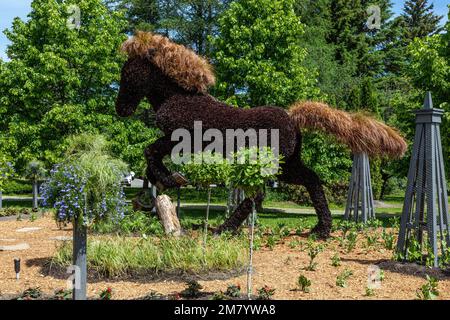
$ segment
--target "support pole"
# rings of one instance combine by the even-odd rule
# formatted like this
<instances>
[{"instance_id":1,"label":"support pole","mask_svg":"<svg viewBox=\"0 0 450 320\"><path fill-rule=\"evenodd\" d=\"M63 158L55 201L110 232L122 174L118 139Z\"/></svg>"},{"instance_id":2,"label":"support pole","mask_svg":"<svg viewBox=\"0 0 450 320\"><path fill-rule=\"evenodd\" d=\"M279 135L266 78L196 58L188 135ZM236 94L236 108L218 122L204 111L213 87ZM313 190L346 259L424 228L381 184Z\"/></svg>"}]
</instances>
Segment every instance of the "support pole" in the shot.
<instances>
[{"instance_id":1,"label":"support pole","mask_svg":"<svg viewBox=\"0 0 450 320\"><path fill-rule=\"evenodd\" d=\"M365 153L359 153L353 155L353 162L351 178L347 198L347 202L344 217L347 220L353 220L357 223L358 222L367 223L369 219L375 218L374 203L371 182L370 167L368 155Z\"/></svg>"},{"instance_id":2,"label":"support pole","mask_svg":"<svg viewBox=\"0 0 450 320\"><path fill-rule=\"evenodd\" d=\"M416 110L416 129L408 175L408 182L405 196L397 245L397 252L405 261L409 261L408 248L413 241L417 241L421 252L425 252L424 234L426 233L428 245L431 250L427 252L432 260L434 268L439 266L439 247L441 251L441 255L445 254L444 249L450 245L450 232L448 202L448 197L440 133L440 125L444 111L440 109L433 108L431 93L427 91L423 109Z\"/></svg>"},{"instance_id":3,"label":"support pole","mask_svg":"<svg viewBox=\"0 0 450 320\"><path fill-rule=\"evenodd\" d=\"M178 218L180 218L180 204L181 192L181 188L180 185L177 189L177 204L176 213Z\"/></svg>"},{"instance_id":4,"label":"support pole","mask_svg":"<svg viewBox=\"0 0 450 320\"><path fill-rule=\"evenodd\" d=\"M75 273L73 291L73 300L86 300L87 298L86 294L87 278L87 227L82 223L81 219L75 219L73 223L73 264L75 267L74 271Z\"/></svg>"},{"instance_id":5,"label":"support pole","mask_svg":"<svg viewBox=\"0 0 450 320\"><path fill-rule=\"evenodd\" d=\"M34 210L38 208L38 185L37 181L33 181L32 188L32 194L33 192L32 199L32 207Z\"/></svg>"},{"instance_id":6,"label":"support pole","mask_svg":"<svg viewBox=\"0 0 450 320\"><path fill-rule=\"evenodd\" d=\"M254 234L254 227L256 212L255 203L253 199L252 200L252 212L250 216L250 232L249 259L249 263L247 271L247 295L248 299L251 299L252 290L252 286L253 264L253 256Z\"/></svg>"}]
</instances>

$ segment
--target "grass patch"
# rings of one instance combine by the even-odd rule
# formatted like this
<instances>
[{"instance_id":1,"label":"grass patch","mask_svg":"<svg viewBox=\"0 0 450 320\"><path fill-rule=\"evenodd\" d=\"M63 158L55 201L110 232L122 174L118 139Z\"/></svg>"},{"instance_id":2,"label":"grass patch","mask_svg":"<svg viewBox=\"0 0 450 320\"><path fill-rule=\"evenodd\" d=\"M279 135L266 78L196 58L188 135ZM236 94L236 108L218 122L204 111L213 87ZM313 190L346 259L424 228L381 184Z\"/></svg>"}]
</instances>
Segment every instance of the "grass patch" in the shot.
<instances>
[{"instance_id":1,"label":"grass patch","mask_svg":"<svg viewBox=\"0 0 450 320\"><path fill-rule=\"evenodd\" d=\"M247 243L243 237L231 237L224 235L217 237L210 237L204 253L201 243L201 237L188 236L179 238L166 237L159 239L155 237L146 238L138 238L115 236L105 236L89 239L87 252L88 268L103 276L110 277L141 274L150 274L155 275L192 273L223 272L242 269L247 259L246 249ZM58 249L52 260L53 264L62 267L66 267L72 263L72 243L64 243Z\"/></svg>"}]
</instances>

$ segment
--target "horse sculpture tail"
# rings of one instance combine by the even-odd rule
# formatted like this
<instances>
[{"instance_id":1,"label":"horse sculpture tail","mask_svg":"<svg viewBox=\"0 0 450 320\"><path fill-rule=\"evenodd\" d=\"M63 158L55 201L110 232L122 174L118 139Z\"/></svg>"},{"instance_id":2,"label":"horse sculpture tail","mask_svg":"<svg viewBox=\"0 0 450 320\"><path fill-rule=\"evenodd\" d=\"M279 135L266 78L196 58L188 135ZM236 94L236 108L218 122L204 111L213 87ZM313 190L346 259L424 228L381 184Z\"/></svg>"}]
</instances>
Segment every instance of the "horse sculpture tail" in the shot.
<instances>
[{"instance_id":1,"label":"horse sculpture tail","mask_svg":"<svg viewBox=\"0 0 450 320\"><path fill-rule=\"evenodd\" d=\"M408 145L398 131L388 126L381 122L360 113L350 113L332 108L326 104L312 101L305 101L296 103L290 107L289 112L291 118L300 129L304 128L322 131L335 136L337 140L349 146L354 153L366 153L373 156L386 156L394 158L399 158L404 155Z\"/></svg>"}]
</instances>

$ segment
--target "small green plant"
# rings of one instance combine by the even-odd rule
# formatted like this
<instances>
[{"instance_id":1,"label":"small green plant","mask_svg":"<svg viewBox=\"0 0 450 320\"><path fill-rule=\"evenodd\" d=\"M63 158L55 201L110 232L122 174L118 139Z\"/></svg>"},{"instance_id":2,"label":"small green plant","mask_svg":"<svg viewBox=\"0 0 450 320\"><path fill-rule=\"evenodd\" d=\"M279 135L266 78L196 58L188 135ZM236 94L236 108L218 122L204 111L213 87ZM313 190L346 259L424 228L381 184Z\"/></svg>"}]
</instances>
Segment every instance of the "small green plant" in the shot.
<instances>
[{"instance_id":1,"label":"small green plant","mask_svg":"<svg viewBox=\"0 0 450 320\"><path fill-rule=\"evenodd\" d=\"M356 247L358 233L355 231L350 231L346 239L346 246L345 248L348 254L350 252Z\"/></svg>"},{"instance_id":2,"label":"small green plant","mask_svg":"<svg viewBox=\"0 0 450 320\"><path fill-rule=\"evenodd\" d=\"M347 269L344 270L344 271L337 276L336 283L337 286L344 288L347 286L347 281L350 276L354 274L353 273L351 270Z\"/></svg>"},{"instance_id":3,"label":"small green plant","mask_svg":"<svg viewBox=\"0 0 450 320\"><path fill-rule=\"evenodd\" d=\"M269 235L266 240L266 248L267 246L270 250L274 250L273 249L277 243L278 241L278 240L277 236L273 235Z\"/></svg>"},{"instance_id":4,"label":"small green plant","mask_svg":"<svg viewBox=\"0 0 450 320\"><path fill-rule=\"evenodd\" d=\"M29 218L31 222L33 222L37 220L37 213L33 211L32 211L30 215L30 218Z\"/></svg>"},{"instance_id":5,"label":"small green plant","mask_svg":"<svg viewBox=\"0 0 450 320\"><path fill-rule=\"evenodd\" d=\"M229 298L226 294L221 291L217 291L219 292L214 292L213 297L212 295L211 300L228 300Z\"/></svg>"},{"instance_id":6,"label":"small green plant","mask_svg":"<svg viewBox=\"0 0 450 320\"><path fill-rule=\"evenodd\" d=\"M99 299L102 300L111 300L112 296L112 290L109 286L107 289L101 291L99 295Z\"/></svg>"},{"instance_id":7,"label":"small green plant","mask_svg":"<svg viewBox=\"0 0 450 320\"><path fill-rule=\"evenodd\" d=\"M304 231L304 228L302 227L297 227L295 230L295 235L300 236L301 236Z\"/></svg>"},{"instance_id":8,"label":"small green plant","mask_svg":"<svg viewBox=\"0 0 450 320\"><path fill-rule=\"evenodd\" d=\"M258 295L257 299L260 300L271 300L271 299L275 293L275 289L270 287L266 285L266 286L263 287L257 290L258 294Z\"/></svg>"},{"instance_id":9,"label":"small green plant","mask_svg":"<svg viewBox=\"0 0 450 320\"><path fill-rule=\"evenodd\" d=\"M331 265L334 267L339 267L341 265L341 261L340 257L338 253L335 253L331 259Z\"/></svg>"},{"instance_id":10,"label":"small green plant","mask_svg":"<svg viewBox=\"0 0 450 320\"><path fill-rule=\"evenodd\" d=\"M42 296L42 292L40 288L41 287L30 287L24 291L18 299L19 300L29 300L38 299Z\"/></svg>"},{"instance_id":11,"label":"small green plant","mask_svg":"<svg viewBox=\"0 0 450 320\"><path fill-rule=\"evenodd\" d=\"M316 243L313 241L308 241L307 248L307 252L310 259L309 264L305 269L309 271L315 271L318 264L314 261L318 254L324 250L324 246L321 244Z\"/></svg>"},{"instance_id":12,"label":"small green plant","mask_svg":"<svg viewBox=\"0 0 450 320\"><path fill-rule=\"evenodd\" d=\"M427 283L426 283L420 287L417 291L417 298L421 300L432 300L436 299L439 295L439 292L437 287L438 285L438 281L436 278L426 275Z\"/></svg>"},{"instance_id":13,"label":"small green plant","mask_svg":"<svg viewBox=\"0 0 450 320\"><path fill-rule=\"evenodd\" d=\"M309 280L306 276L302 275L300 275L298 279L298 285L300 290L306 293L308 293L310 292L311 280Z\"/></svg>"},{"instance_id":14,"label":"small green plant","mask_svg":"<svg viewBox=\"0 0 450 320\"><path fill-rule=\"evenodd\" d=\"M379 237L379 235L375 233L372 234L368 233L366 235L367 243L367 247L369 248L377 244Z\"/></svg>"},{"instance_id":15,"label":"small green plant","mask_svg":"<svg viewBox=\"0 0 450 320\"><path fill-rule=\"evenodd\" d=\"M297 240L291 240L289 243L289 247L292 249L294 249L299 245L299 241Z\"/></svg>"},{"instance_id":16,"label":"small green plant","mask_svg":"<svg viewBox=\"0 0 450 320\"><path fill-rule=\"evenodd\" d=\"M191 280L187 282L187 288L185 289L180 293L182 297L193 298L198 297L200 294L200 290L204 288L195 280Z\"/></svg>"},{"instance_id":17,"label":"small green plant","mask_svg":"<svg viewBox=\"0 0 450 320\"><path fill-rule=\"evenodd\" d=\"M54 300L72 300L72 290L58 289L60 290L55 291L55 293L53 297Z\"/></svg>"},{"instance_id":18,"label":"small green plant","mask_svg":"<svg viewBox=\"0 0 450 320\"><path fill-rule=\"evenodd\" d=\"M347 232L354 228L355 228L355 223L347 220L340 221L339 228L342 232L342 238L345 239L346 237Z\"/></svg>"},{"instance_id":19,"label":"small green plant","mask_svg":"<svg viewBox=\"0 0 450 320\"><path fill-rule=\"evenodd\" d=\"M225 294L226 295L230 297L240 297L241 295L241 288L239 284L237 285L230 285L228 286L226 291Z\"/></svg>"},{"instance_id":20,"label":"small green plant","mask_svg":"<svg viewBox=\"0 0 450 320\"><path fill-rule=\"evenodd\" d=\"M366 226L369 228L373 228L375 229L383 226L383 224L381 220L374 218L376 219L369 219L371 220L367 221Z\"/></svg>"},{"instance_id":21,"label":"small green plant","mask_svg":"<svg viewBox=\"0 0 450 320\"><path fill-rule=\"evenodd\" d=\"M394 237L394 233L392 232L387 232L384 228L381 235L381 239L382 237L384 247L389 250L393 250L394 248L394 241L395 243Z\"/></svg>"},{"instance_id":22,"label":"small green plant","mask_svg":"<svg viewBox=\"0 0 450 320\"><path fill-rule=\"evenodd\" d=\"M373 288L367 287L366 286L365 292L365 296L370 297L370 296L374 296L375 294L375 292Z\"/></svg>"}]
</instances>

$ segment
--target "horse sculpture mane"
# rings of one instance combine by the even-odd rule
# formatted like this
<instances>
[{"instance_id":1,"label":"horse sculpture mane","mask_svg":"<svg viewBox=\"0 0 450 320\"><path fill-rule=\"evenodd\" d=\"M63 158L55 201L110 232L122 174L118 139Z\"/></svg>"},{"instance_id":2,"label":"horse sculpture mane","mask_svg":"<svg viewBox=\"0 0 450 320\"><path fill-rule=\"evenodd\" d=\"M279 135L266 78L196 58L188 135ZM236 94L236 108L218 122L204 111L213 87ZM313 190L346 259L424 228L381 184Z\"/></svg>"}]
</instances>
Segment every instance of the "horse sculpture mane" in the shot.
<instances>
[{"instance_id":1,"label":"horse sculpture mane","mask_svg":"<svg viewBox=\"0 0 450 320\"><path fill-rule=\"evenodd\" d=\"M138 31L135 35L124 42L121 49L124 52L131 58L138 57L147 58L161 70L165 74L176 82L179 86L188 91L193 91L201 93L206 93L207 89L215 84L215 78L212 67L207 60L199 56L191 50L181 45L179 45L171 41L166 37L148 32Z\"/></svg>"}]
</instances>

